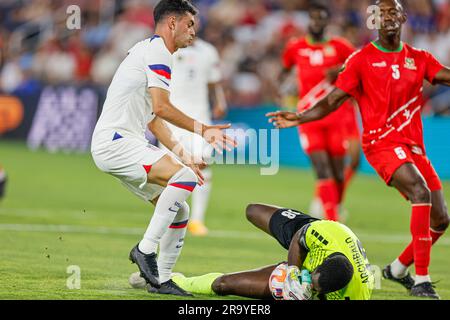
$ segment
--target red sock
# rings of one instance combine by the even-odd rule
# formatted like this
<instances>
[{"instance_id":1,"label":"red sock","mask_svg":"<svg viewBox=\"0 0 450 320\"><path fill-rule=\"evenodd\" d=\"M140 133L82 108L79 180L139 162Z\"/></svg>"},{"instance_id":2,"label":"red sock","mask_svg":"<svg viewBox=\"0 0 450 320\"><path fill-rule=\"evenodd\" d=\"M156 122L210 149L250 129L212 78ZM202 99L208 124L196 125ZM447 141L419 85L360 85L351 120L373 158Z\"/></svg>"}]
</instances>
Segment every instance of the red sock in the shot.
<instances>
[{"instance_id":1,"label":"red sock","mask_svg":"<svg viewBox=\"0 0 450 320\"><path fill-rule=\"evenodd\" d=\"M336 182L332 178L327 180L320 180L317 185L318 189L319 196L322 202L324 213L325 211L325 216L327 220L338 221L338 203L339 197L338 190Z\"/></svg>"},{"instance_id":2,"label":"red sock","mask_svg":"<svg viewBox=\"0 0 450 320\"><path fill-rule=\"evenodd\" d=\"M411 242L402 253L398 258L399 260L403 265L408 266L412 265L414 261L414 256L413 243ZM437 232L430 228L430 232L432 240L432 245L434 245L444 233L445 232Z\"/></svg>"},{"instance_id":3,"label":"red sock","mask_svg":"<svg viewBox=\"0 0 450 320\"><path fill-rule=\"evenodd\" d=\"M413 204L412 208L411 227L411 232L413 240L412 242L413 244L415 268L416 270L416 275L424 276L428 274L428 266L429 268L431 249L432 241L430 233L430 220L431 204Z\"/></svg>"},{"instance_id":4,"label":"red sock","mask_svg":"<svg viewBox=\"0 0 450 320\"><path fill-rule=\"evenodd\" d=\"M339 203L342 203L344 198L345 190L348 188L349 184L353 177L355 173L355 172L351 166L349 166L345 168L344 173L344 180L342 183L338 184L339 198Z\"/></svg>"}]
</instances>

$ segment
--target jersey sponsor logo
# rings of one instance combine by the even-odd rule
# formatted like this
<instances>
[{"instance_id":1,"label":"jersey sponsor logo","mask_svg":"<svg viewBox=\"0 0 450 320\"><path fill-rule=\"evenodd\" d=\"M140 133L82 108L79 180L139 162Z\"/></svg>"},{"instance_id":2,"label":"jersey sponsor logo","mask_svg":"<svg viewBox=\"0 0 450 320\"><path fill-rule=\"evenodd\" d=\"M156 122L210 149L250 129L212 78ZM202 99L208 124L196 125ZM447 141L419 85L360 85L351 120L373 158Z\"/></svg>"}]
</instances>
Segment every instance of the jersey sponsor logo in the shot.
<instances>
[{"instance_id":1,"label":"jersey sponsor logo","mask_svg":"<svg viewBox=\"0 0 450 320\"><path fill-rule=\"evenodd\" d=\"M161 64L156 64L152 65L149 65L150 70L151 70L155 73L169 80L171 80L171 70L168 66Z\"/></svg>"},{"instance_id":2,"label":"jersey sponsor logo","mask_svg":"<svg viewBox=\"0 0 450 320\"><path fill-rule=\"evenodd\" d=\"M387 67L387 65L386 61L382 61L384 62L373 63L372 66L375 67L382 68Z\"/></svg>"},{"instance_id":3,"label":"jersey sponsor logo","mask_svg":"<svg viewBox=\"0 0 450 320\"><path fill-rule=\"evenodd\" d=\"M404 67L407 69L413 70L417 70L417 68L415 64L415 60L412 58L405 58L405 63Z\"/></svg>"}]
</instances>

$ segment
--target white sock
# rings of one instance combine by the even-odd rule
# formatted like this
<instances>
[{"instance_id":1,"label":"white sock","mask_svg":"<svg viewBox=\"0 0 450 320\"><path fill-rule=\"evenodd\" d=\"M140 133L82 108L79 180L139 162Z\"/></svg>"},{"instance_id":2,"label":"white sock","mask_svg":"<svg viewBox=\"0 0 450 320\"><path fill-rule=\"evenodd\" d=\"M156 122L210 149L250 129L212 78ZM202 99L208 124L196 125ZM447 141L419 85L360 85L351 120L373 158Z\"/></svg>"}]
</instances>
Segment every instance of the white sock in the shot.
<instances>
[{"instance_id":1,"label":"white sock","mask_svg":"<svg viewBox=\"0 0 450 320\"><path fill-rule=\"evenodd\" d=\"M431 282L431 279L429 275L424 276L416 275L415 278L415 285L417 285L421 283L427 282Z\"/></svg>"},{"instance_id":2,"label":"white sock","mask_svg":"<svg viewBox=\"0 0 450 320\"><path fill-rule=\"evenodd\" d=\"M155 208L153 216L143 238L139 244L139 250L146 255L157 251L157 246L163 236L169 228L182 205L189 196L195 187L197 182L197 178L195 174L191 169L185 167L178 171L169 181L167 186L161 194Z\"/></svg>"},{"instance_id":3,"label":"white sock","mask_svg":"<svg viewBox=\"0 0 450 320\"><path fill-rule=\"evenodd\" d=\"M184 202L170 227L161 239L160 244L157 265L158 263L158 270L160 282L163 283L170 280L173 268L181 252L184 242L184 238L186 233L186 229L189 217L189 205L185 202Z\"/></svg>"},{"instance_id":4,"label":"white sock","mask_svg":"<svg viewBox=\"0 0 450 320\"><path fill-rule=\"evenodd\" d=\"M205 214L208 206L212 185L212 170L209 168L205 168L207 169L202 170L203 176L204 174L205 181L204 185L197 187L194 191L192 195L192 220L204 222L205 218Z\"/></svg>"},{"instance_id":5,"label":"white sock","mask_svg":"<svg viewBox=\"0 0 450 320\"><path fill-rule=\"evenodd\" d=\"M408 267L404 265L400 262L398 258L391 263L391 271L392 275L396 278L402 278L406 276L407 275Z\"/></svg>"}]
</instances>

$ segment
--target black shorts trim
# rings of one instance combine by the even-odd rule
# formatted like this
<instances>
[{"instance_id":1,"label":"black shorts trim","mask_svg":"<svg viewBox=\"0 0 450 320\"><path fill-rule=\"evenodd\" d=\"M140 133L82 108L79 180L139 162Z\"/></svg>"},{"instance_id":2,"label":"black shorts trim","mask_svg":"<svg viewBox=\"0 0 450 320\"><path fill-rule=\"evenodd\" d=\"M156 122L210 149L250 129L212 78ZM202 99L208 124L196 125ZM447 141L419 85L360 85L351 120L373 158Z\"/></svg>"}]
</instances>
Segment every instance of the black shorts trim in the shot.
<instances>
[{"instance_id":1,"label":"black shorts trim","mask_svg":"<svg viewBox=\"0 0 450 320\"><path fill-rule=\"evenodd\" d=\"M292 209L284 208L276 211L272 216L269 222L269 229L273 237L287 250L288 250L291 242L296 232L306 225L319 220L299 211ZM306 227L304 230L306 231Z\"/></svg>"}]
</instances>

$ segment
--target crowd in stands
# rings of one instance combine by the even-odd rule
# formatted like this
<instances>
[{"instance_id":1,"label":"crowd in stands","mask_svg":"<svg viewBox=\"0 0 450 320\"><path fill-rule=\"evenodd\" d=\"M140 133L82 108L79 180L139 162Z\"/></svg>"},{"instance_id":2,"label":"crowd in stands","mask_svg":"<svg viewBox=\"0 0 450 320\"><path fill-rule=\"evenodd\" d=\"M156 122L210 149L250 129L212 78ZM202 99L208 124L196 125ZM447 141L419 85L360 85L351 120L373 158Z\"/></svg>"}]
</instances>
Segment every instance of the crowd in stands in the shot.
<instances>
[{"instance_id":1,"label":"crowd in stands","mask_svg":"<svg viewBox=\"0 0 450 320\"><path fill-rule=\"evenodd\" d=\"M154 29L152 11L158 0L0 0L0 92L11 94L36 90L43 84L92 84L107 88L115 71L129 49L137 42L151 36ZM230 106L249 107L273 103L274 92L271 83L276 83L281 67L280 54L289 38L304 35L307 30L309 0L193 0L200 11L200 28L198 35L216 46L221 55L225 86ZM450 65L450 0L403 0L408 14L408 22L403 31L404 41L432 52L444 65ZM344 36L358 48L376 38L376 31L366 27L369 14L366 9L374 2L370 0L328 0L333 20L328 30L330 35ZM450 114L450 92L448 88L426 86L425 92L431 98L425 112L438 115ZM68 19L77 18L73 5L80 7L80 29L68 28Z\"/></svg>"}]
</instances>

